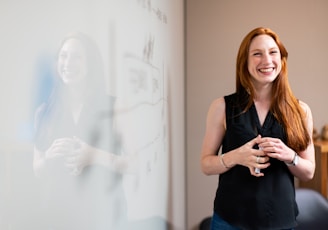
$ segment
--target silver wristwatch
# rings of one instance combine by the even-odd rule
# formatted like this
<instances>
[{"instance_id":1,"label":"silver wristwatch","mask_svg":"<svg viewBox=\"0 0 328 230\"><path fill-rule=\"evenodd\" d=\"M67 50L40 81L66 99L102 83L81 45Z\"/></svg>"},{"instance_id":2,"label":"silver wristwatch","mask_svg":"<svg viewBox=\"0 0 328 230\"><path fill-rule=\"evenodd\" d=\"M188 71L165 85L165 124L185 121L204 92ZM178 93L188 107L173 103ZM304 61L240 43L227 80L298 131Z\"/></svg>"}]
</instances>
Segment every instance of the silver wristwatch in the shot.
<instances>
[{"instance_id":1,"label":"silver wristwatch","mask_svg":"<svg viewBox=\"0 0 328 230\"><path fill-rule=\"evenodd\" d=\"M296 166L298 164L299 158L298 153L297 155L296 151L292 162L290 163L285 162L287 166Z\"/></svg>"}]
</instances>

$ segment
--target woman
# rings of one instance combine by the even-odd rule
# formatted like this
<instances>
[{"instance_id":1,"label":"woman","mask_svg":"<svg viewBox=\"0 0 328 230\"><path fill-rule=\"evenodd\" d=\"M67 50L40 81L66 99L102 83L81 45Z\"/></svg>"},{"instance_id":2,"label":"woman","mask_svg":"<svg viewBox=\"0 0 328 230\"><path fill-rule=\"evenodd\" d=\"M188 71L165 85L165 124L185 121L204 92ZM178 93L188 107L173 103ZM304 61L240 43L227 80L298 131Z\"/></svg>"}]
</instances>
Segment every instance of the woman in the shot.
<instances>
[{"instance_id":1,"label":"woman","mask_svg":"<svg viewBox=\"0 0 328 230\"><path fill-rule=\"evenodd\" d=\"M36 133L33 165L35 174L44 180L42 199L44 206L42 210L43 220L46 226L52 229L108 229L113 228L118 229L119 223L123 221L126 214L122 183L122 173L128 170L129 159L117 154L119 143L113 130L113 116L114 98L106 95L103 70L100 53L95 44L89 37L81 33L73 33L64 39L59 49L56 68L57 72L55 87L50 98L36 111Z\"/></svg>"},{"instance_id":2,"label":"woman","mask_svg":"<svg viewBox=\"0 0 328 230\"><path fill-rule=\"evenodd\" d=\"M212 229L292 229L297 225L296 218L298 210L295 198L294 176L304 181L309 180L313 177L315 169L314 150L312 139L313 124L311 110L307 104L295 98L288 83L287 66L287 51L276 33L268 28L255 28L243 40L239 49L236 66L236 92L230 95L219 98L213 101L209 108L201 155L201 163L202 171L207 175L219 175L219 182L214 203L214 212L212 220ZM221 154L218 153L222 146Z\"/></svg>"}]
</instances>

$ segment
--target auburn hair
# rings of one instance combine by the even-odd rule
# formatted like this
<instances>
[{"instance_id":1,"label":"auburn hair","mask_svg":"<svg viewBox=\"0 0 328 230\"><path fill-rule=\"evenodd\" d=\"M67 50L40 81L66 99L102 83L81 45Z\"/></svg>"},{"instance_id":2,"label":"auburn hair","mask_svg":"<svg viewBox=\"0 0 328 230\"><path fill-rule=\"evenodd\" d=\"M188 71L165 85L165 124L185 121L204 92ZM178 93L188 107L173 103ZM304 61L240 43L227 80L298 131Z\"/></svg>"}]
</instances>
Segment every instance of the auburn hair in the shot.
<instances>
[{"instance_id":1,"label":"auburn hair","mask_svg":"<svg viewBox=\"0 0 328 230\"><path fill-rule=\"evenodd\" d=\"M254 88L251 80L251 76L248 70L248 64L249 48L252 41L256 36L263 35L267 35L273 38L279 48L281 56L281 70L279 74L272 84L272 101L270 110L274 116L283 127L287 138L287 145L297 151L305 150L311 138L307 129L305 121L305 112L301 107L298 100L294 95L290 87L288 79L287 62L288 52L278 36L275 32L268 28L259 27L254 29L245 36L239 48L236 64L236 92L240 95L248 95L245 109L244 111L248 110L253 103L254 99Z\"/></svg>"}]
</instances>

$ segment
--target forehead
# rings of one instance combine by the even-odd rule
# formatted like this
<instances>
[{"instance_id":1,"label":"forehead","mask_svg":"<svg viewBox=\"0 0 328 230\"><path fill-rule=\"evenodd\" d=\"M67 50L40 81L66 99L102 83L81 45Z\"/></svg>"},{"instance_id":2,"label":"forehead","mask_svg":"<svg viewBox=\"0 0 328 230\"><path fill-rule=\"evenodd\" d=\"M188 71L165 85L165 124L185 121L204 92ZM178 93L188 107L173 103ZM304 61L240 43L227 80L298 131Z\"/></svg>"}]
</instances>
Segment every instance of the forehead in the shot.
<instances>
[{"instance_id":1,"label":"forehead","mask_svg":"<svg viewBox=\"0 0 328 230\"><path fill-rule=\"evenodd\" d=\"M275 41L271 36L267 35L259 35L255 37L251 41L249 49L251 51L257 49L267 49L278 48L278 47Z\"/></svg>"},{"instance_id":2,"label":"forehead","mask_svg":"<svg viewBox=\"0 0 328 230\"><path fill-rule=\"evenodd\" d=\"M63 44L60 50L62 52L71 52L83 54L85 53L85 50L82 43L77 39L72 38L67 40L63 43Z\"/></svg>"}]
</instances>

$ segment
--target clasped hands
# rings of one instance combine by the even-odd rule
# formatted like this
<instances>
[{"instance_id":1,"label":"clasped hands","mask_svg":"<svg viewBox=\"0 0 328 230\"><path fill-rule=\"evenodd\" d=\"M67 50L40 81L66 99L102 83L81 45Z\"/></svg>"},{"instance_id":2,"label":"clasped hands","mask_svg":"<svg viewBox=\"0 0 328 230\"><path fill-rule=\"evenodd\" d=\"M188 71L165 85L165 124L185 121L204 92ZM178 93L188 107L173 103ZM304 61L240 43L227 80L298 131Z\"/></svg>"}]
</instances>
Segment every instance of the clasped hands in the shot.
<instances>
[{"instance_id":1,"label":"clasped hands","mask_svg":"<svg viewBox=\"0 0 328 230\"><path fill-rule=\"evenodd\" d=\"M237 152L239 153L238 160L237 164L242 165L249 168L251 175L258 177L265 175L261 170L267 168L271 165L269 161L271 157L285 162L291 162L294 156L295 152L290 148L283 142L278 138L266 137L262 137L259 134L257 137L251 140L239 148Z\"/></svg>"},{"instance_id":2,"label":"clasped hands","mask_svg":"<svg viewBox=\"0 0 328 230\"><path fill-rule=\"evenodd\" d=\"M80 174L85 166L89 164L91 160L91 152L92 147L76 137L71 138L59 138L53 141L53 142L49 149L46 151L45 156L46 160L56 159L61 157L65 159L65 165L69 170L70 174L76 176Z\"/></svg>"}]
</instances>

